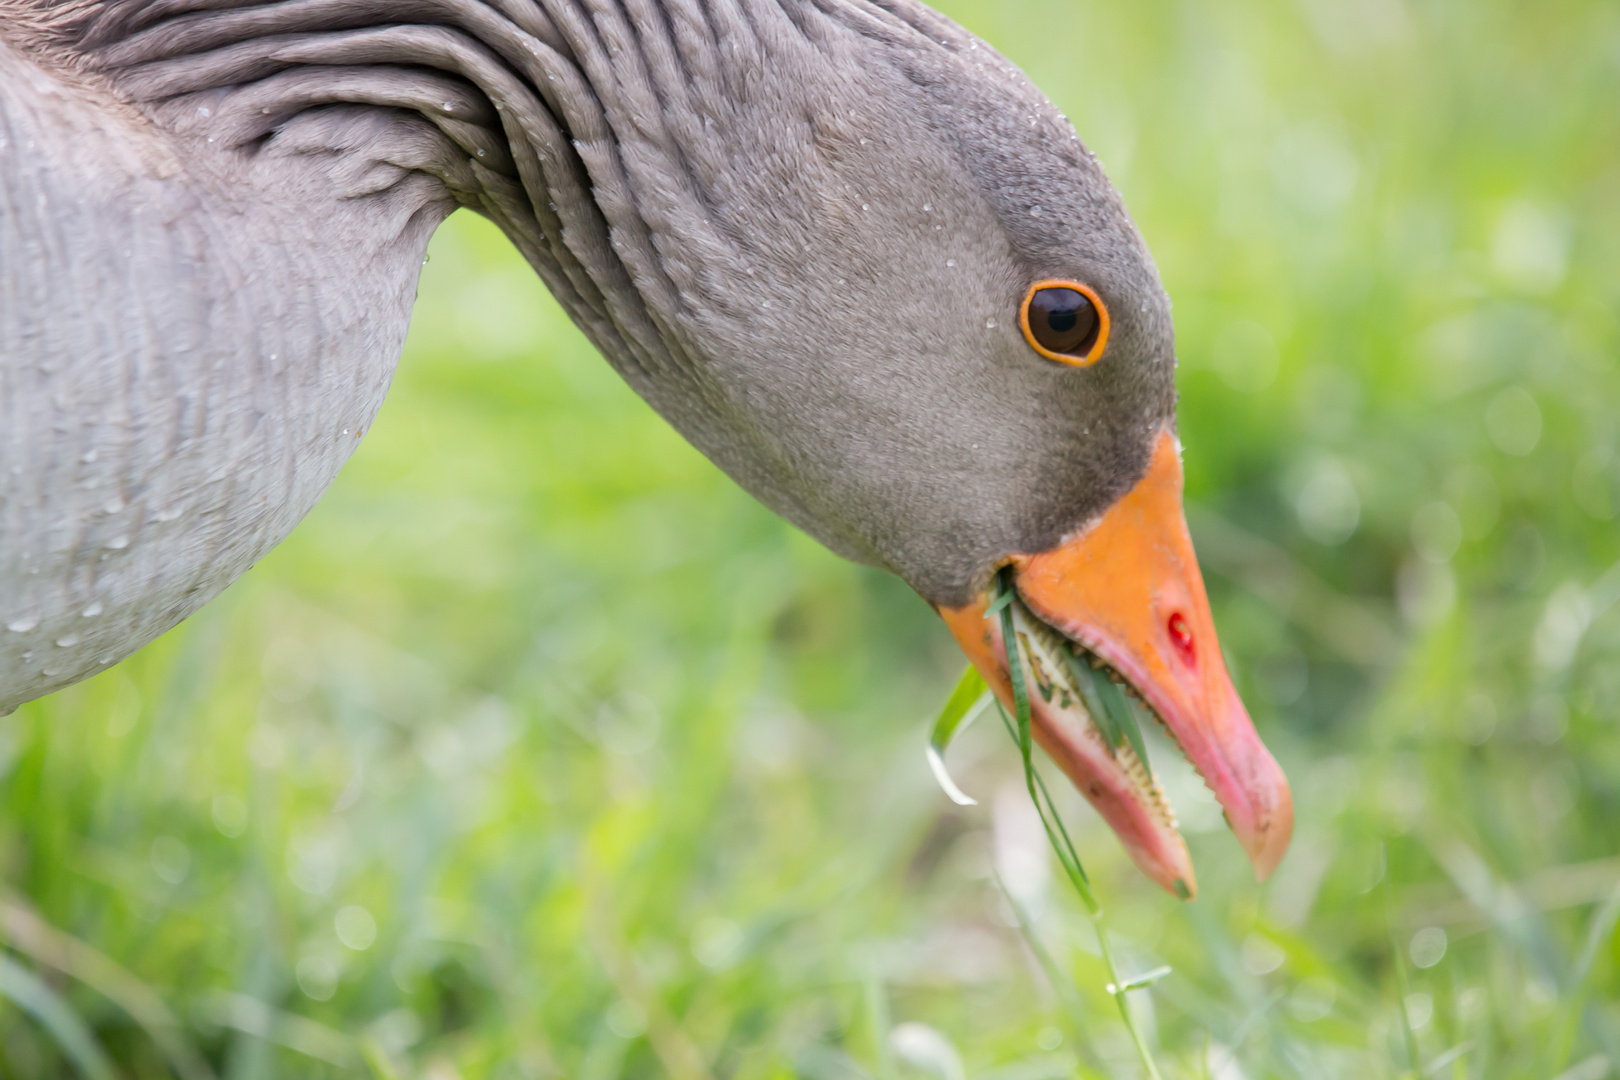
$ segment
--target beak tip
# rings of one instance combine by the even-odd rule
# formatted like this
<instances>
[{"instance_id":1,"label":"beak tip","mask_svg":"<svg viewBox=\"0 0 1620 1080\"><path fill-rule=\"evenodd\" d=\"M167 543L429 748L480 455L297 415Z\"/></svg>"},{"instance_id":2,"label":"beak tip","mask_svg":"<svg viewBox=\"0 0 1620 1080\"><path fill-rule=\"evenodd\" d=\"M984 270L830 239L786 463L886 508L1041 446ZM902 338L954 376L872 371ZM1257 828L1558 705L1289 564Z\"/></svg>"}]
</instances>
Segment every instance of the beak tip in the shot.
<instances>
[{"instance_id":1,"label":"beak tip","mask_svg":"<svg viewBox=\"0 0 1620 1080\"><path fill-rule=\"evenodd\" d=\"M1262 884L1268 881L1273 875L1282 858L1282 852L1273 853L1267 849L1249 853L1254 872L1256 884Z\"/></svg>"},{"instance_id":2,"label":"beak tip","mask_svg":"<svg viewBox=\"0 0 1620 1080\"><path fill-rule=\"evenodd\" d=\"M1127 851L1142 872L1166 891L1184 901L1196 899L1198 886L1190 855L1181 837L1175 834L1169 844L1162 846L1155 852L1127 844Z\"/></svg>"},{"instance_id":3,"label":"beak tip","mask_svg":"<svg viewBox=\"0 0 1620 1080\"><path fill-rule=\"evenodd\" d=\"M1251 836L1243 838L1247 853L1253 866L1257 883L1263 883L1272 876L1283 859L1290 845L1293 829L1293 810L1291 794L1285 781L1280 784L1278 803L1273 808L1265 824Z\"/></svg>"}]
</instances>

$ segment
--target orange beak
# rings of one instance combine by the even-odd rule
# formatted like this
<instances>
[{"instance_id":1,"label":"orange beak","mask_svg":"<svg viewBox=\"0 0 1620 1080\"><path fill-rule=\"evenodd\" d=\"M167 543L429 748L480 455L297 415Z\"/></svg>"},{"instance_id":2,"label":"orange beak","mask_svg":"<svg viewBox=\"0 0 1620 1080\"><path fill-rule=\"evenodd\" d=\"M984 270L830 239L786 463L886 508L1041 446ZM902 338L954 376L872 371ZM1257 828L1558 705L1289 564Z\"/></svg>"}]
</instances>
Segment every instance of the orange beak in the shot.
<instances>
[{"instance_id":1,"label":"orange beak","mask_svg":"<svg viewBox=\"0 0 1620 1080\"><path fill-rule=\"evenodd\" d=\"M1164 796L1130 747L1106 737L1069 681L1067 650L1095 668L1101 663L1154 711L1215 795L1261 881L1269 876L1283 857L1292 834L1292 798L1284 775L1260 740L1226 670L1182 508L1183 477L1178 441L1167 431L1160 435L1147 475L1097 521L1053 550L1009 559L1019 602L1012 607L1020 660L1029 683L1034 737L1114 830L1139 868L1168 890L1190 898L1196 887L1190 859ZM941 613L961 647L1004 704L1013 708L1007 657L999 618L985 619L990 596Z\"/></svg>"}]
</instances>

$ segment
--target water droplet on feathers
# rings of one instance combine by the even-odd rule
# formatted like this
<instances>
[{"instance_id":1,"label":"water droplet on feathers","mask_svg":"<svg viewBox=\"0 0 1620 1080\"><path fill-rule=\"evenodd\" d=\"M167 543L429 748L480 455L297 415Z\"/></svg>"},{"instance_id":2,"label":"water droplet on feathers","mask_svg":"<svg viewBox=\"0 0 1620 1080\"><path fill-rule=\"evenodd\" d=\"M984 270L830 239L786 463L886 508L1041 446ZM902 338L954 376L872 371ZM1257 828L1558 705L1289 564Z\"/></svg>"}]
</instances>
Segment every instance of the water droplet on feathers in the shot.
<instances>
[{"instance_id":1,"label":"water droplet on feathers","mask_svg":"<svg viewBox=\"0 0 1620 1080\"><path fill-rule=\"evenodd\" d=\"M98 616L104 611L104 607L101 601L95 601L82 611L82 617L91 618Z\"/></svg>"},{"instance_id":2,"label":"water droplet on feathers","mask_svg":"<svg viewBox=\"0 0 1620 1080\"><path fill-rule=\"evenodd\" d=\"M57 639L55 643L58 647L71 647L77 644L80 640L78 636L70 634Z\"/></svg>"},{"instance_id":3,"label":"water droplet on feathers","mask_svg":"<svg viewBox=\"0 0 1620 1080\"><path fill-rule=\"evenodd\" d=\"M39 623L39 616L26 616L7 622L7 630L16 633L26 633L37 627Z\"/></svg>"}]
</instances>

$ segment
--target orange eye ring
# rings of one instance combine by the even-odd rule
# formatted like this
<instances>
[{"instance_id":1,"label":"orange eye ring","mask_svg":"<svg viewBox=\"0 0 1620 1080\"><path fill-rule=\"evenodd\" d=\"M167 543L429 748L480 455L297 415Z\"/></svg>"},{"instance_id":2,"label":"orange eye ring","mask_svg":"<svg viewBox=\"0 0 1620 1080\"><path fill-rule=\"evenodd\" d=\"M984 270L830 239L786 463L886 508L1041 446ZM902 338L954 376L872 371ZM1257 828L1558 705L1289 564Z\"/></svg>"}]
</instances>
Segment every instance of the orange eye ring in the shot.
<instances>
[{"instance_id":1,"label":"orange eye ring","mask_svg":"<svg viewBox=\"0 0 1620 1080\"><path fill-rule=\"evenodd\" d=\"M1069 366L1088 367L1100 360L1107 347L1110 330L1110 317L1107 307L1094 289L1080 282L1061 279L1046 279L1035 282L1028 291L1020 308L1020 325L1028 344L1043 357ZM1096 328L1085 354L1059 352L1042 344L1031 324L1031 309L1037 295L1046 290L1068 290L1079 293L1089 301L1096 314Z\"/></svg>"}]
</instances>

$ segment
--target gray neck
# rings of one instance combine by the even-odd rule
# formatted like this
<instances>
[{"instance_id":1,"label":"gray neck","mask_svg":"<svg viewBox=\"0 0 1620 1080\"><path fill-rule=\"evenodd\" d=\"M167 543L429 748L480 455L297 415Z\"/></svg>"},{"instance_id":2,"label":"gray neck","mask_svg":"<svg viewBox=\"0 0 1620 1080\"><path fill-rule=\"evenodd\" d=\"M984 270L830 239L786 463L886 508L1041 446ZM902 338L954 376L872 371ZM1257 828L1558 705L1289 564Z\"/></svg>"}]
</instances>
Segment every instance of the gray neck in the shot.
<instances>
[{"instance_id":1,"label":"gray neck","mask_svg":"<svg viewBox=\"0 0 1620 1080\"><path fill-rule=\"evenodd\" d=\"M0 328L3 407L14 414L0 444L0 708L70 682L126 655L195 609L282 538L324 491L376 411L401 346L421 255L432 229L458 203L488 215L508 234L581 329L640 395L741 485L838 552L894 570L933 603L963 604L1003 554L1047 549L1133 485L1174 402L1168 301L1124 207L1065 119L1010 63L915 0L279 0L0 0L0 200ZM1014 324L1025 283L1050 276L1088 280L1115 301L1110 362L1077 373L1033 355Z\"/></svg>"},{"instance_id":2,"label":"gray neck","mask_svg":"<svg viewBox=\"0 0 1620 1080\"><path fill-rule=\"evenodd\" d=\"M649 314L641 289L672 296L645 229L626 216L611 229L597 200L629 201L593 80L612 61L582 4L464 0L168 0L0 0L0 197L11 212L0 213L0 712L104 669L187 617L282 540L325 491L375 417L400 352L423 252L434 227L457 205L470 206L499 223L582 328L642 394L656 394L646 371L671 364L671 336Z\"/></svg>"}]
</instances>

